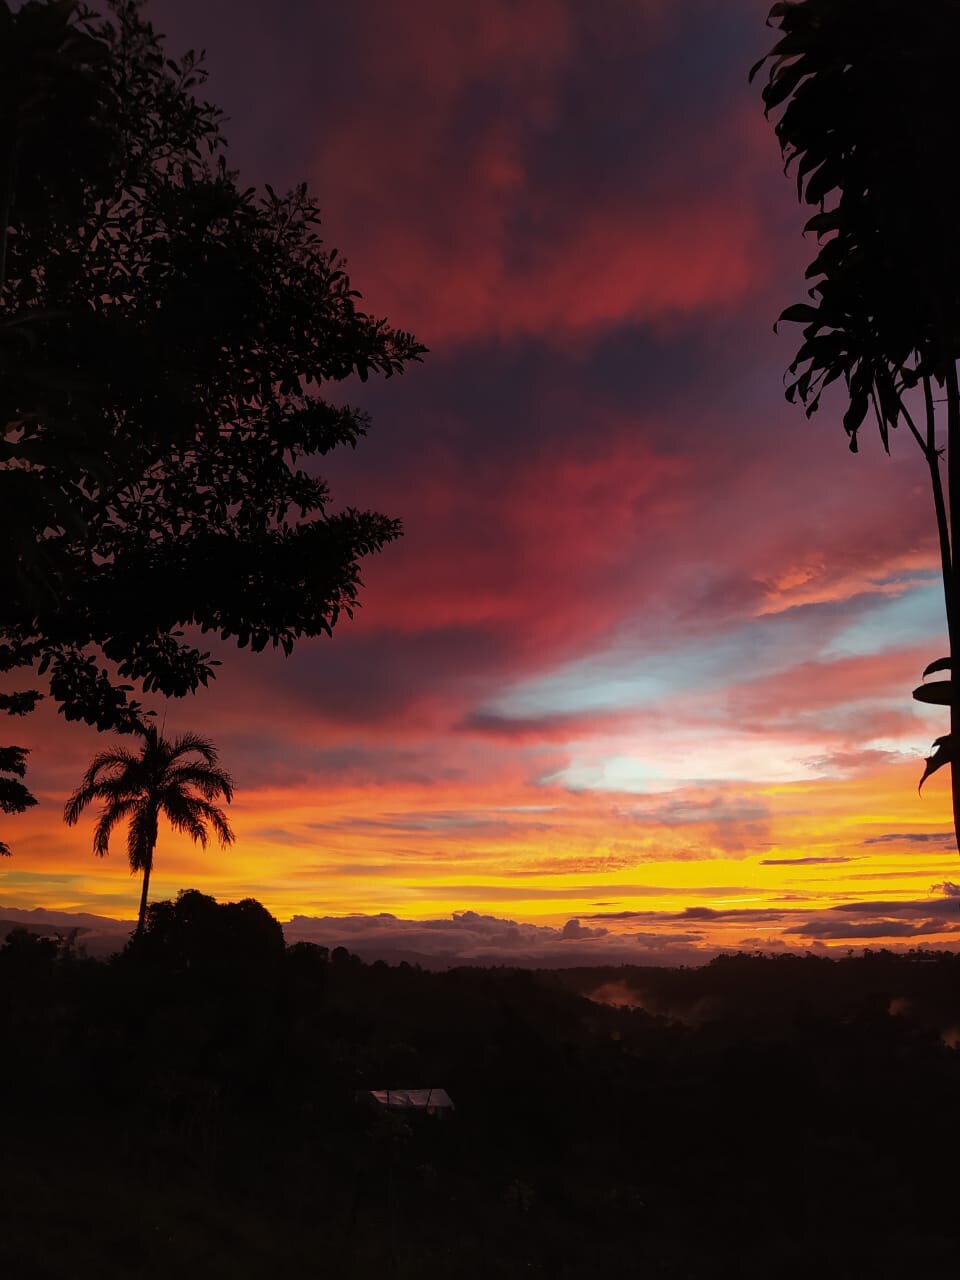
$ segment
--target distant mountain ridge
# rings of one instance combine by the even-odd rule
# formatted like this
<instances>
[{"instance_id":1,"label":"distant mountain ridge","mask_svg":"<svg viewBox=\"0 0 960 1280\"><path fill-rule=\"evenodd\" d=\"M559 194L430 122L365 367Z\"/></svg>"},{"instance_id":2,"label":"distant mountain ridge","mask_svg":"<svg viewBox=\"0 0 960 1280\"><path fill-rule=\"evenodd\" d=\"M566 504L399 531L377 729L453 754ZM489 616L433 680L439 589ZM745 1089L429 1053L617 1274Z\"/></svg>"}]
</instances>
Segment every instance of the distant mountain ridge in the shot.
<instances>
[{"instance_id":1,"label":"distant mountain ridge","mask_svg":"<svg viewBox=\"0 0 960 1280\"><path fill-rule=\"evenodd\" d=\"M583 925L576 919L561 927L527 924L466 910L442 919L408 920L386 913L318 917L298 915L281 924L287 945L305 941L332 949L343 947L366 962L407 963L431 970L444 970L460 966L542 968L556 969L601 964L696 965L706 963L717 951L713 948L699 949L669 941L664 945L639 945L635 939L610 933L606 928ZM76 948L94 958L103 959L122 950L136 923L79 911L16 908L0 905L0 942L17 926L46 934L77 928Z\"/></svg>"},{"instance_id":2,"label":"distant mountain ridge","mask_svg":"<svg viewBox=\"0 0 960 1280\"><path fill-rule=\"evenodd\" d=\"M102 959L121 950L134 926L134 921L123 921L86 912L68 912L40 908L28 909L0 906L0 943L17 927L34 933L51 935L77 929L76 946L93 958Z\"/></svg>"},{"instance_id":3,"label":"distant mountain ridge","mask_svg":"<svg viewBox=\"0 0 960 1280\"><path fill-rule=\"evenodd\" d=\"M24 909L0 905L0 911L4 920L17 922L24 925L30 924L71 927L108 928L127 931L134 926L135 920L125 921L86 912L71 912L51 910L42 908Z\"/></svg>"}]
</instances>

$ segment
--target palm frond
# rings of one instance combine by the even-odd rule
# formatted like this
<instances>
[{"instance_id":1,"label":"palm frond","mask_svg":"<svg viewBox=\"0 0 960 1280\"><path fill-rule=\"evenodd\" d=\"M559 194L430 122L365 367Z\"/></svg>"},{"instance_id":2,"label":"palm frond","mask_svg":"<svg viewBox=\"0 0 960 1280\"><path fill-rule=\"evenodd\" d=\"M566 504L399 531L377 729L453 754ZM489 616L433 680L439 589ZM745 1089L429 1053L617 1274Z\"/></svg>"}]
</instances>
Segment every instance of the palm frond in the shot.
<instances>
[{"instance_id":1,"label":"palm frond","mask_svg":"<svg viewBox=\"0 0 960 1280\"><path fill-rule=\"evenodd\" d=\"M136 808L137 800L132 797L117 800L112 804L106 805L97 822L94 832L94 853L100 857L105 857L109 852L109 841L114 828L130 814Z\"/></svg>"},{"instance_id":2,"label":"palm frond","mask_svg":"<svg viewBox=\"0 0 960 1280\"><path fill-rule=\"evenodd\" d=\"M81 785L94 782L104 770L112 768L120 769L137 768L141 763L141 758L122 748L114 748L97 753L84 775Z\"/></svg>"},{"instance_id":3,"label":"palm frond","mask_svg":"<svg viewBox=\"0 0 960 1280\"><path fill-rule=\"evenodd\" d=\"M194 843L199 843L205 850L208 841L207 830L199 814L199 807L205 802L178 790L172 790L164 793L161 799L161 806L173 828L190 836Z\"/></svg>"},{"instance_id":4,"label":"palm frond","mask_svg":"<svg viewBox=\"0 0 960 1280\"><path fill-rule=\"evenodd\" d=\"M174 788L183 790L191 786L195 787L206 799L211 800L222 794L228 803L232 800L234 787L233 781L229 774L220 767L197 763L179 765L169 771L165 778L165 788Z\"/></svg>"},{"instance_id":5,"label":"palm frond","mask_svg":"<svg viewBox=\"0 0 960 1280\"><path fill-rule=\"evenodd\" d=\"M152 808L148 799L143 798L136 801L128 829L127 844L128 858L132 874L146 869L151 865L157 833L156 815Z\"/></svg>"},{"instance_id":6,"label":"palm frond","mask_svg":"<svg viewBox=\"0 0 960 1280\"><path fill-rule=\"evenodd\" d=\"M140 759L121 747L97 753L84 774L80 784L68 799L64 808L64 820L67 825L75 825L84 810L95 798L107 798L116 793L105 788L119 784L123 773L137 774L140 763ZM106 770L121 770L121 775L106 779L101 776ZM122 788L126 794L134 790L135 782L132 776L129 783Z\"/></svg>"},{"instance_id":7,"label":"palm frond","mask_svg":"<svg viewBox=\"0 0 960 1280\"><path fill-rule=\"evenodd\" d=\"M80 785L71 795L65 803L63 817L64 822L69 826L76 825L83 811L95 797L95 793L91 786Z\"/></svg>"},{"instance_id":8,"label":"palm frond","mask_svg":"<svg viewBox=\"0 0 960 1280\"><path fill-rule=\"evenodd\" d=\"M208 822L215 832L222 849L235 842L235 835L230 825L226 815L220 807L201 799L198 803L198 810L201 820Z\"/></svg>"},{"instance_id":9,"label":"palm frond","mask_svg":"<svg viewBox=\"0 0 960 1280\"><path fill-rule=\"evenodd\" d=\"M176 738L171 745L171 762L183 755L195 752L202 756L209 765L216 765L219 759L219 754L217 749L210 740L193 733L186 733Z\"/></svg>"},{"instance_id":10,"label":"palm frond","mask_svg":"<svg viewBox=\"0 0 960 1280\"><path fill-rule=\"evenodd\" d=\"M93 800L100 799L105 801L108 806L142 794L143 786L122 776L118 778L99 779L87 785L81 785L68 799L64 808L64 820L67 825L76 825L83 811Z\"/></svg>"}]
</instances>

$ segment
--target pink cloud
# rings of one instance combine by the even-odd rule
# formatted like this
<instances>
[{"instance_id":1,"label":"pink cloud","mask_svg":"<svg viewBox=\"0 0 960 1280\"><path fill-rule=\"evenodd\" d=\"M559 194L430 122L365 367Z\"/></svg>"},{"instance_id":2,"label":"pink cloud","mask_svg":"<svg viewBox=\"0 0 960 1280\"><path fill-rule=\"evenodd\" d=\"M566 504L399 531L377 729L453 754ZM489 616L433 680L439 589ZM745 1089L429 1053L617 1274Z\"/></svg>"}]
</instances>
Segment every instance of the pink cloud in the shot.
<instances>
[{"instance_id":1,"label":"pink cloud","mask_svg":"<svg viewBox=\"0 0 960 1280\"><path fill-rule=\"evenodd\" d=\"M623 154L615 169L620 185L572 192L537 168L537 152L547 141L559 145L576 118L569 96L581 86L568 78L582 56L584 37L576 7L554 0L498 1L481 7L373 4L355 38L365 93L339 128L319 140L315 161L330 235L349 237L351 261L360 281L369 281L370 305L409 324L430 346L528 335L562 343L624 323L659 321L735 305L769 277L776 256L753 180L768 168L770 141L761 121L743 102L717 104L709 133L687 136L681 148ZM666 30L663 4L644 5L586 24L600 60L620 39L648 57ZM721 170L712 158L719 153L727 159Z\"/></svg>"},{"instance_id":2,"label":"pink cloud","mask_svg":"<svg viewBox=\"0 0 960 1280\"><path fill-rule=\"evenodd\" d=\"M919 721L909 713L909 692L918 681L928 648L910 648L826 661L805 662L792 666L789 671L760 679L735 684L727 691L725 700L732 715L739 721L759 721L766 724L866 700L897 698L904 702L906 711L871 712L871 724L861 723L861 732L869 728L874 736L916 728Z\"/></svg>"}]
</instances>

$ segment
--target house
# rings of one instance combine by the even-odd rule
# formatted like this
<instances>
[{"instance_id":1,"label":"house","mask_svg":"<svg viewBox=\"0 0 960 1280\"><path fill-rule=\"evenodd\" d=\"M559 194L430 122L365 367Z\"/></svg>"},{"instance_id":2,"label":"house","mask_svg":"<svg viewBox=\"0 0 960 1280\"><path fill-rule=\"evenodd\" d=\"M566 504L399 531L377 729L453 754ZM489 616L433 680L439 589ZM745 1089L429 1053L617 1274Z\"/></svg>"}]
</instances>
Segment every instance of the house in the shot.
<instances>
[{"instance_id":1,"label":"house","mask_svg":"<svg viewBox=\"0 0 960 1280\"><path fill-rule=\"evenodd\" d=\"M454 1109L454 1105L445 1089L439 1088L419 1088L417 1089L394 1089L362 1091L357 1097L385 1108L411 1111L429 1115L449 1115Z\"/></svg>"}]
</instances>

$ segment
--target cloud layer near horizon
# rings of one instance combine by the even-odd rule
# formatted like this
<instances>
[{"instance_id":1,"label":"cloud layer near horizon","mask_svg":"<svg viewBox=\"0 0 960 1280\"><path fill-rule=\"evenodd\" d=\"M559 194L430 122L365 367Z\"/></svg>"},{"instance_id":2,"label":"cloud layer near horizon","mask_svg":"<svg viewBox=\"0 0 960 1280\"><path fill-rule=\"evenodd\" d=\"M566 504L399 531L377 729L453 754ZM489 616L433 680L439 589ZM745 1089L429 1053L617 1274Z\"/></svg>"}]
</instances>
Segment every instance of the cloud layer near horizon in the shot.
<instances>
[{"instance_id":1,"label":"cloud layer near horizon","mask_svg":"<svg viewBox=\"0 0 960 1280\"><path fill-rule=\"evenodd\" d=\"M681 910L685 892L715 890L702 905L774 911L769 934L790 941L783 902L826 911L869 883L918 899L949 874L948 804L938 778L916 799L919 759L943 729L941 714L908 699L942 632L932 525L922 468L905 441L848 455L834 399L811 425L782 401L781 373L793 350L770 322L802 289L801 217L745 71L769 43L764 4L699 0L687 6L535 0L459 7L434 1L262 6L251 0L155 0L155 19L176 47L207 46L213 72L209 95L228 110L233 158L248 179L282 186L308 176L370 308L415 331L432 349L425 365L399 381L348 390L373 412L374 430L355 455L328 460L336 498L402 516L407 536L365 569L364 609L329 643L306 645L289 661L229 652L214 690L168 710L168 726L201 728L218 741L239 785L236 852L202 855L164 836L157 863L158 894L192 883L233 898L252 892L281 914L500 912L554 930L608 899L612 910L636 910L652 885L658 911ZM61 830L57 810L92 749L93 735L41 713L27 730L43 804L16 825L16 861L0 873L0 901L118 909L133 894L119 856L92 866L87 829Z\"/></svg>"}]
</instances>

